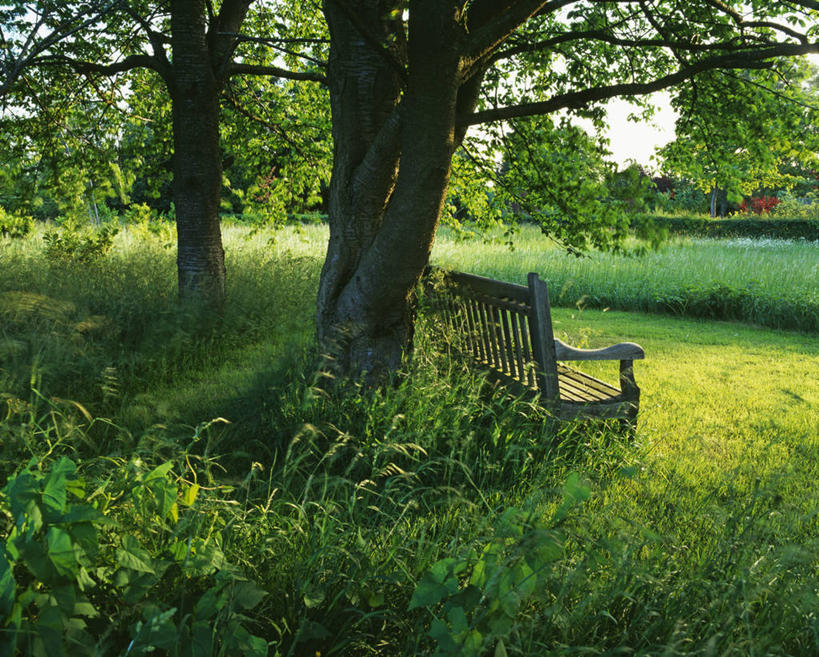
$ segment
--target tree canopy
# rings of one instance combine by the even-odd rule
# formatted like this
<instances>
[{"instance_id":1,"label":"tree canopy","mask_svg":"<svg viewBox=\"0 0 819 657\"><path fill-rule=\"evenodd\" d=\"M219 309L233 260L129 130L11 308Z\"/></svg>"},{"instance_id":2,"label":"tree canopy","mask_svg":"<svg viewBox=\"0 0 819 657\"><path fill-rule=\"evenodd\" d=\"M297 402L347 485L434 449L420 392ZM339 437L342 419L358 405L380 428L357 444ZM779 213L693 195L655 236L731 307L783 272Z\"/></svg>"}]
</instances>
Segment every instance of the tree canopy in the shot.
<instances>
[{"instance_id":1,"label":"tree canopy","mask_svg":"<svg viewBox=\"0 0 819 657\"><path fill-rule=\"evenodd\" d=\"M676 139L661 150L665 169L693 181L702 191L711 193L715 202L718 190L723 190L730 200L737 201L760 188L789 188L799 181L792 173L797 168L806 169L815 168L819 144L816 126L819 110L815 89L810 83L816 71L805 61L784 59L769 69L736 72L713 71L686 82L677 91L673 102L679 113L676 128Z\"/></svg>"}]
</instances>

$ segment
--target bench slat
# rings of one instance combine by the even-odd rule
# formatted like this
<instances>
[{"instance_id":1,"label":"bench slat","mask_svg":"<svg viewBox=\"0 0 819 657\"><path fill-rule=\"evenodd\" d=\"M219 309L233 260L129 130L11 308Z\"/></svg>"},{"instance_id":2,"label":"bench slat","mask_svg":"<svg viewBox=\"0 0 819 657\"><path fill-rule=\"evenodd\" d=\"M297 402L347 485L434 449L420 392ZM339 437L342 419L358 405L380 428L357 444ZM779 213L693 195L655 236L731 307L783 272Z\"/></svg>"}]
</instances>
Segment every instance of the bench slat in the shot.
<instances>
[{"instance_id":1,"label":"bench slat","mask_svg":"<svg viewBox=\"0 0 819 657\"><path fill-rule=\"evenodd\" d=\"M620 383L622 390L583 372L557 362L556 341L553 334L547 286L534 274L528 274L528 287L459 272L443 272L444 286L432 285L428 289L444 298L440 305L447 323L457 335L462 336L461 347L482 366L487 367L491 379L527 396L540 393L542 402L564 419L592 416L610 418L618 417L634 420L637 411L640 392L633 379L632 361L618 356L642 357L643 351L636 345L628 353L615 350L580 350L558 343L560 355L580 355L620 361Z\"/></svg>"}]
</instances>

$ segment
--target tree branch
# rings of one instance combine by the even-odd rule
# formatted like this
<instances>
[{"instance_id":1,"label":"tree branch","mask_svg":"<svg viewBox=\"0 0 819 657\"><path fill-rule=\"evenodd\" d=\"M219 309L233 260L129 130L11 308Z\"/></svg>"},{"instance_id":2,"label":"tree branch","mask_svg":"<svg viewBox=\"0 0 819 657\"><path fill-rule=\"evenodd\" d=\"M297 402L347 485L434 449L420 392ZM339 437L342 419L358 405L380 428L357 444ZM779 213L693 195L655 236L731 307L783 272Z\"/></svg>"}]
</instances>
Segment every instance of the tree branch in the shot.
<instances>
[{"instance_id":1,"label":"tree branch","mask_svg":"<svg viewBox=\"0 0 819 657\"><path fill-rule=\"evenodd\" d=\"M210 46L213 68L219 78L228 77L234 50L239 43L234 34L238 33L253 0L224 0L217 16L211 20L208 32L208 41Z\"/></svg>"},{"instance_id":2,"label":"tree branch","mask_svg":"<svg viewBox=\"0 0 819 657\"><path fill-rule=\"evenodd\" d=\"M782 44L755 51L743 51L713 57L694 63L673 73L645 83L624 83L595 87L588 89L560 94L547 101L503 107L479 112L459 118L458 126L466 126L521 117L547 114L563 109L576 109L584 107L591 103L609 99L618 96L632 96L649 94L672 86L708 70L762 68L767 67L766 60L781 56L793 56L811 53L819 53L819 44L798 45L794 44Z\"/></svg>"},{"instance_id":3,"label":"tree branch","mask_svg":"<svg viewBox=\"0 0 819 657\"><path fill-rule=\"evenodd\" d=\"M81 73L95 73L107 76L111 76L137 68L149 68L163 74L155 57L143 54L141 55L131 55L120 61L106 64L77 60L62 56L53 56L38 58L33 61L34 64L43 65L63 65L68 66Z\"/></svg>"},{"instance_id":4,"label":"tree branch","mask_svg":"<svg viewBox=\"0 0 819 657\"><path fill-rule=\"evenodd\" d=\"M35 62L36 58L57 42L65 39L98 20L122 2L122 0L112 0L83 20L79 20L83 16L75 16L61 23L48 34L36 42L36 38L47 17L46 13L40 15L37 21L28 35L17 59L12 59L13 65L8 65L6 77L0 84L0 98L5 95L25 68ZM25 54L30 47L30 52ZM76 20L80 21L74 24Z\"/></svg>"},{"instance_id":5,"label":"tree branch","mask_svg":"<svg viewBox=\"0 0 819 657\"><path fill-rule=\"evenodd\" d=\"M258 65L239 63L231 63L228 68L228 76L239 75L253 75L279 77L285 79L317 82L323 84L327 84L327 78L322 74L311 72L304 72L292 71L274 66Z\"/></svg>"},{"instance_id":6,"label":"tree branch","mask_svg":"<svg viewBox=\"0 0 819 657\"><path fill-rule=\"evenodd\" d=\"M327 0L337 6L349 21L364 39L389 65L398 75L405 89L408 82L408 74L403 64L377 39L373 36L356 11L347 4L347 0Z\"/></svg>"},{"instance_id":7,"label":"tree branch","mask_svg":"<svg viewBox=\"0 0 819 657\"><path fill-rule=\"evenodd\" d=\"M471 61L478 60L495 48L512 34L517 28L535 15L557 10L574 3L578 0L519 0L508 7L498 4L493 12L488 11L486 2L477 4L471 9L467 20L467 24L471 32L466 52L466 60ZM473 26L472 21L473 17L477 24Z\"/></svg>"}]
</instances>

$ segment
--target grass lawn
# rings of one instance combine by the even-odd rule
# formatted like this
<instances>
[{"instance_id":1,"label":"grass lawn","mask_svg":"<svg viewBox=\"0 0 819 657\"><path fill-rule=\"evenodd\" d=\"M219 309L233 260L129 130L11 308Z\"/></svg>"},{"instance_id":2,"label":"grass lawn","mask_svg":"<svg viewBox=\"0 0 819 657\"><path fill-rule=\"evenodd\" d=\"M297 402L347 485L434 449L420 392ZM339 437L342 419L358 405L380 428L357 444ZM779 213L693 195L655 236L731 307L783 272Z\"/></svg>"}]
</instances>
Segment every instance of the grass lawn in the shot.
<instances>
[{"instance_id":1,"label":"grass lawn","mask_svg":"<svg viewBox=\"0 0 819 657\"><path fill-rule=\"evenodd\" d=\"M819 244L801 241L733 239L723 240L672 238L658 250L639 255L625 256L595 252L581 259L568 255L549 240L535 226L524 225L513 239L514 251L510 249L501 233L492 234L489 240L478 238L463 240L443 230L433 252L433 262L438 265L521 283L527 271L537 271L549 285L553 305L659 312L683 316L738 320L771 327L819 332ZM639 244L632 242L626 245L632 254L638 253Z\"/></svg>"},{"instance_id":2,"label":"grass lawn","mask_svg":"<svg viewBox=\"0 0 819 657\"><path fill-rule=\"evenodd\" d=\"M648 357L634 365L643 400L636 439L632 443L603 425L556 426L529 404L487 394L478 376L436 351L435 340L421 332L414 362L392 387L372 394L351 384L330 395L314 385L311 317L325 229L312 226L274 234L227 228L229 304L221 321L179 308L173 299L174 255L162 237L123 232L110 255L90 266L49 262L36 239L0 244L0 469L9 482L0 497L6 550L0 553L0 609L8 608L22 654L57 644L90 646L88 654L161 653L198 642L232 655L300 655L590 655L815 655L819 650L819 393L819 338L816 333L777 330L730 322L577 307L554 308L555 334L576 346L595 347L626 339L641 343ZM559 257L546 250L539 261L477 242L456 243L445 235L436 248L437 261L518 281L530 268L553 278ZM624 258L632 273L655 286L672 279L662 261ZM783 299L802 299L817 269L807 253ZM21 499L30 506L18 526ZM616 380L614 368L595 372Z\"/></svg>"}]
</instances>

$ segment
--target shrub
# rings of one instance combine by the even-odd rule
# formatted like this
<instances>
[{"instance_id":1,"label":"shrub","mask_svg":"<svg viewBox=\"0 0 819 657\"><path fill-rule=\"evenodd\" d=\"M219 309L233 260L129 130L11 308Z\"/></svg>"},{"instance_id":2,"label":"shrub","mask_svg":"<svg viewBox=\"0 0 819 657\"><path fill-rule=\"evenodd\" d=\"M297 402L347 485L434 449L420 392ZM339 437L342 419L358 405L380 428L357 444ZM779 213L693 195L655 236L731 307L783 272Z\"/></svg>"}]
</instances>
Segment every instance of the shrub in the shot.
<instances>
[{"instance_id":1,"label":"shrub","mask_svg":"<svg viewBox=\"0 0 819 657\"><path fill-rule=\"evenodd\" d=\"M785 218L809 220L819 220L819 196L816 192L812 192L805 197L798 197L790 193L783 193L779 198L780 202L774 209L771 214L777 218Z\"/></svg>"},{"instance_id":2,"label":"shrub","mask_svg":"<svg viewBox=\"0 0 819 657\"><path fill-rule=\"evenodd\" d=\"M45 253L49 260L59 262L73 262L85 264L92 262L106 255L110 250L113 244L113 240L119 230L118 225L112 223L103 225L100 229L87 229L81 230L72 222L67 222L60 229L48 231L44 236L46 244Z\"/></svg>"},{"instance_id":3,"label":"shrub","mask_svg":"<svg viewBox=\"0 0 819 657\"><path fill-rule=\"evenodd\" d=\"M739 206L739 210L741 213L761 215L764 214L769 214L780 204L780 199L776 197L763 196L761 197L752 197L749 199L743 199Z\"/></svg>"},{"instance_id":4,"label":"shrub","mask_svg":"<svg viewBox=\"0 0 819 657\"><path fill-rule=\"evenodd\" d=\"M793 239L804 239L810 241L819 241L819 221L807 221L803 219L753 218L712 220L707 218L694 216L670 217L651 215L641 215L632 219L631 228L639 232L646 230L646 225L667 230L670 234L683 235L694 237L727 238L747 237L752 238Z\"/></svg>"},{"instance_id":5,"label":"shrub","mask_svg":"<svg viewBox=\"0 0 819 657\"><path fill-rule=\"evenodd\" d=\"M0 205L0 236L12 238L23 238L30 232L33 226L33 220L31 217L22 215L9 213Z\"/></svg>"}]
</instances>

